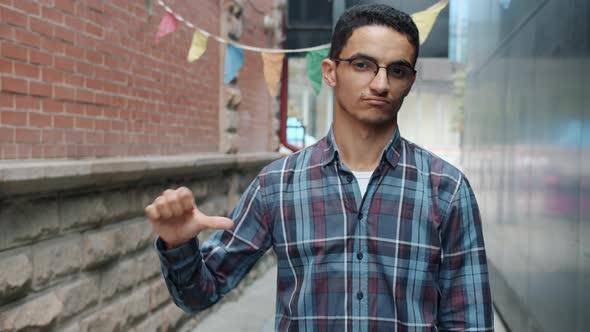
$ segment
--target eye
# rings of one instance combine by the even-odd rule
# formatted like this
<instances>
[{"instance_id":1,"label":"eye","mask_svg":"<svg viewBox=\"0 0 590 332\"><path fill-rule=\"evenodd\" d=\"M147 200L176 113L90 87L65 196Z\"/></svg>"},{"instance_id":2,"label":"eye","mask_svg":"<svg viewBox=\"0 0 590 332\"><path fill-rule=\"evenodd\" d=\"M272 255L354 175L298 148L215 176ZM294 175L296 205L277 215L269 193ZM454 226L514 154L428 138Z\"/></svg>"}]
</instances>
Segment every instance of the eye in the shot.
<instances>
[{"instance_id":1,"label":"eye","mask_svg":"<svg viewBox=\"0 0 590 332\"><path fill-rule=\"evenodd\" d=\"M369 70L375 67L373 63L371 61L364 59L356 59L350 62L353 68L360 71L364 71Z\"/></svg>"},{"instance_id":2,"label":"eye","mask_svg":"<svg viewBox=\"0 0 590 332\"><path fill-rule=\"evenodd\" d=\"M389 67L388 68L388 75L391 77L400 79L403 78L407 77L409 75L410 69L404 66L398 65L393 65Z\"/></svg>"}]
</instances>

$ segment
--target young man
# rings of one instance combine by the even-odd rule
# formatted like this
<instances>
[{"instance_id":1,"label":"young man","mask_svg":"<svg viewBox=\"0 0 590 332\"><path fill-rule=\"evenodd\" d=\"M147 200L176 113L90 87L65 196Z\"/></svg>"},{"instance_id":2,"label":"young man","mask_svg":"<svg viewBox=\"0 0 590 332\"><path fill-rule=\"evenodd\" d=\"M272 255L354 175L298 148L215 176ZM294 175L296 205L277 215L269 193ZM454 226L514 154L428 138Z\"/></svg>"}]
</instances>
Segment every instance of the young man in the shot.
<instances>
[{"instance_id":1,"label":"young man","mask_svg":"<svg viewBox=\"0 0 590 332\"><path fill-rule=\"evenodd\" d=\"M418 31L410 16L385 5L367 5L348 9L336 24L329 58L321 63L325 82L334 89L336 102L333 125L328 135L313 146L274 162L262 170L246 191L229 219L206 216L198 210L191 192L186 188L166 191L145 209L159 238L156 244L168 288L176 304L186 311L197 311L212 305L233 288L265 252L272 246L278 258L276 329L282 331L493 331L491 300L481 223L477 203L467 180L457 169L426 150L403 139L397 127L397 114L415 79L414 69L419 49ZM205 228L221 229L199 248L196 235Z\"/></svg>"}]
</instances>

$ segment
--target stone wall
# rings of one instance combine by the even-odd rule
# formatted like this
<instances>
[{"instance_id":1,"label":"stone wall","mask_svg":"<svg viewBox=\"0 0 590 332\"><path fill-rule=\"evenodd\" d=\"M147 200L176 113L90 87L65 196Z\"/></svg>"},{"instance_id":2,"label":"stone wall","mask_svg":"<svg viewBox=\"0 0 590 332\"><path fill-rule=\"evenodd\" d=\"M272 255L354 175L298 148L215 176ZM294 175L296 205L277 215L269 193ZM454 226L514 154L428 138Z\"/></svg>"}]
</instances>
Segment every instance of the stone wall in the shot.
<instances>
[{"instance_id":1,"label":"stone wall","mask_svg":"<svg viewBox=\"0 0 590 332\"><path fill-rule=\"evenodd\" d=\"M232 156L213 154L209 155L169 157L166 161L145 158L111 161L69 161L61 167L59 163L17 163L0 165L0 274L0 331L189 331L215 307L196 315L185 314L172 303L159 269L159 261L153 247L155 236L143 212L144 207L165 189L185 185L194 191L198 205L208 214L227 215L243 191L263 166L279 156L274 154ZM257 271L266 270L275 259L268 253L226 301L239 295L240 290L258 275ZM52 167L59 167L62 172L58 175L50 171Z\"/></svg>"}]
</instances>

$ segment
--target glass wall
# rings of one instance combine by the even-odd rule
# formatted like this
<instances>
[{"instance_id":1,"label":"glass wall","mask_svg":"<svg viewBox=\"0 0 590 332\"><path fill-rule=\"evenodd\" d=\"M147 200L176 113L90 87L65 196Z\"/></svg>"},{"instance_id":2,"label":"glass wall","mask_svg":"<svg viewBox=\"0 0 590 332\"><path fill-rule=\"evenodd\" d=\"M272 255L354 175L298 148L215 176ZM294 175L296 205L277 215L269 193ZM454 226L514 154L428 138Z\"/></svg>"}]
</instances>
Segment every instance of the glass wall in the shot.
<instances>
[{"instance_id":1,"label":"glass wall","mask_svg":"<svg viewBox=\"0 0 590 332\"><path fill-rule=\"evenodd\" d=\"M476 191L481 209L491 270L493 298L499 312L512 331L587 331L590 324L590 42L590 2L586 0L486 0L469 3L465 33L467 37L465 57L466 65L464 144L462 164Z\"/></svg>"}]
</instances>

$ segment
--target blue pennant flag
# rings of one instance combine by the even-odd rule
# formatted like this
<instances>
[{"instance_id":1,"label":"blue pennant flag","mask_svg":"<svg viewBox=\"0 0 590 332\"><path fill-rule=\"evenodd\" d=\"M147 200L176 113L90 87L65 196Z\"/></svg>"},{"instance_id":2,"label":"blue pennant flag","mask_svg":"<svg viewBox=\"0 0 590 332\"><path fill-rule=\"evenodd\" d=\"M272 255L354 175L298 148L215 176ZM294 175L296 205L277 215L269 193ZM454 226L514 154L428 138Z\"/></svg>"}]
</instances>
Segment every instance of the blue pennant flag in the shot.
<instances>
[{"instance_id":1,"label":"blue pennant flag","mask_svg":"<svg viewBox=\"0 0 590 332\"><path fill-rule=\"evenodd\" d=\"M227 84L231 82L237 75L241 68L243 64L244 58L243 49L238 48L232 45L233 44L228 44L226 50L225 58L224 75L224 83Z\"/></svg>"}]
</instances>

